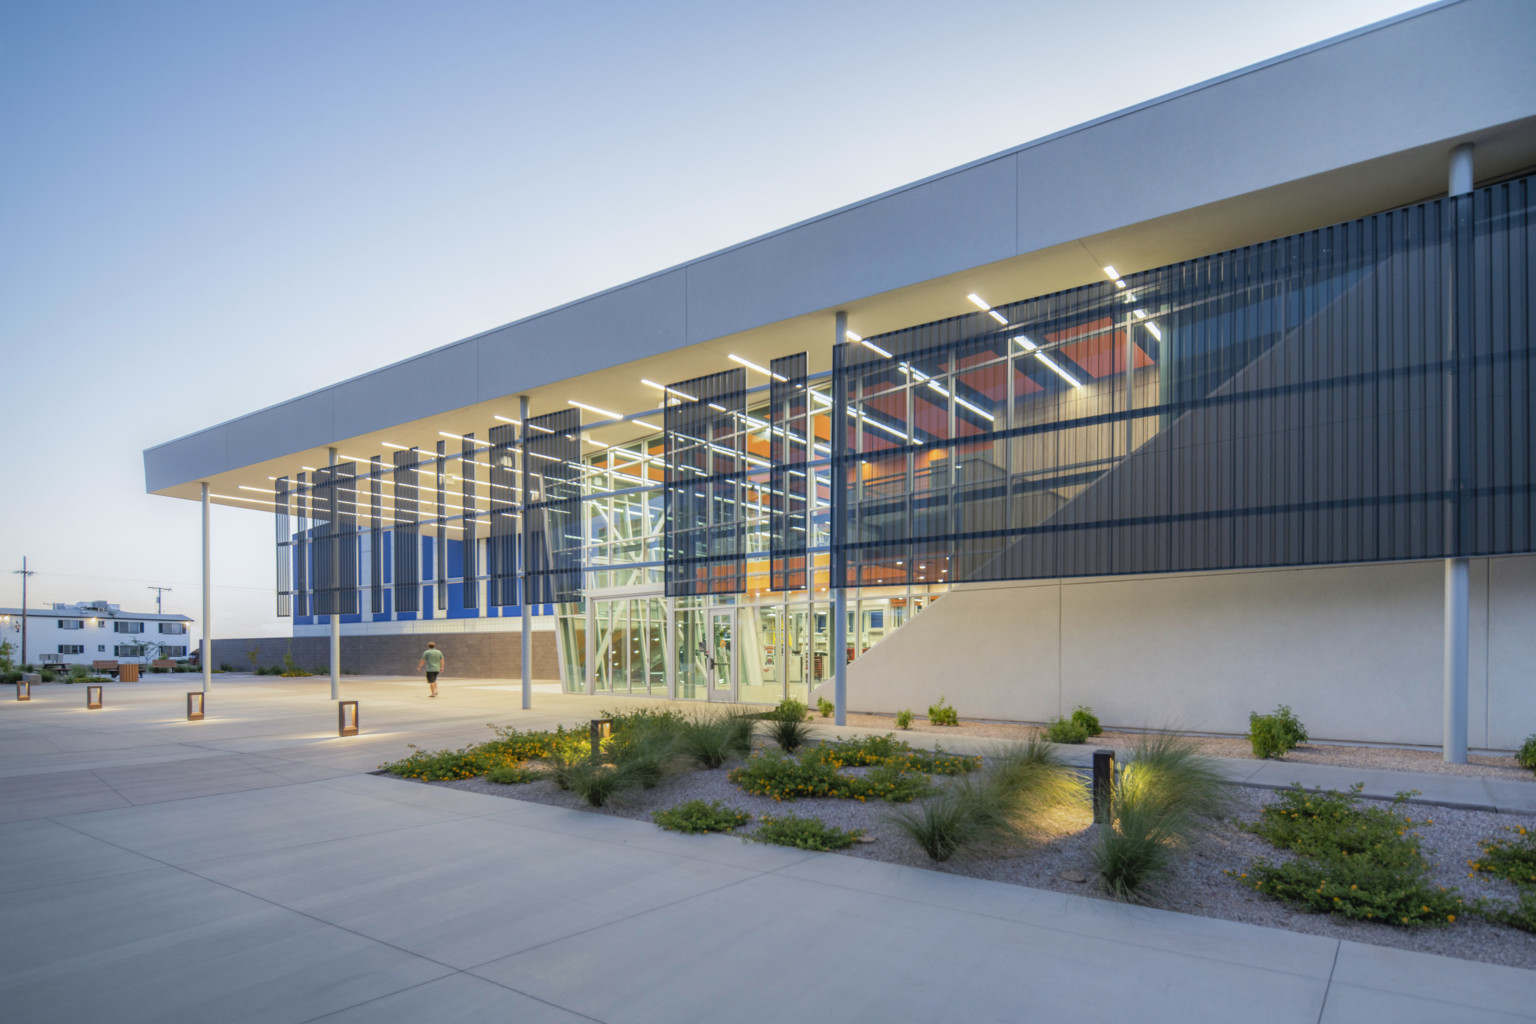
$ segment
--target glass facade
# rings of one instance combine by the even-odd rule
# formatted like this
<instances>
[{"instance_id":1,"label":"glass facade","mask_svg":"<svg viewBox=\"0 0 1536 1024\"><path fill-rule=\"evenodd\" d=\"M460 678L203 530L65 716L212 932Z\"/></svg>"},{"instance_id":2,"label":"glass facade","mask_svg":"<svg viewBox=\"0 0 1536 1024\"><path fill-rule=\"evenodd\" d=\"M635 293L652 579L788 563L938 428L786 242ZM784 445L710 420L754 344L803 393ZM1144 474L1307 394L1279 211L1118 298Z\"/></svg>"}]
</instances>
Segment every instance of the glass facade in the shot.
<instances>
[{"instance_id":1,"label":"glass facade","mask_svg":"<svg viewBox=\"0 0 1536 1024\"><path fill-rule=\"evenodd\" d=\"M662 411L584 424L577 408L497 425L430 454L411 449L368 461L367 488L353 466L276 483L280 613L335 607L337 590L371 588L374 614L482 618L519 614L523 577L531 599L555 615L563 683L567 691L766 703L807 694L832 676L837 657L856 658L961 582L1381 561L1533 551L1532 307L1536 305L1532 179L1525 179L1050 295L991 307L973 295L982 311L834 347L832 372L810 375L802 352L751 368L767 381L755 387L741 368L662 386ZM832 590L848 587L847 649L833 652ZM646 432L635 441L605 446L581 431L623 425ZM364 558L339 556L367 504Z\"/></svg>"}]
</instances>

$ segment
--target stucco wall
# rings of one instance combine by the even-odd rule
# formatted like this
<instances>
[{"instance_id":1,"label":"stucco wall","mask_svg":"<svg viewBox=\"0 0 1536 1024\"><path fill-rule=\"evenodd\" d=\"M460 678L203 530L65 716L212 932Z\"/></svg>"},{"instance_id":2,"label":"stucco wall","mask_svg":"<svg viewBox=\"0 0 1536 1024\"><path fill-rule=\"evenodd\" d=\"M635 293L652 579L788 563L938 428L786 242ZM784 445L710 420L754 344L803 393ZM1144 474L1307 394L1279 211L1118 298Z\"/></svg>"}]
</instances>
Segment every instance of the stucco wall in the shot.
<instances>
[{"instance_id":1,"label":"stucco wall","mask_svg":"<svg viewBox=\"0 0 1536 1024\"><path fill-rule=\"evenodd\" d=\"M521 661L521 636L511 632L342 636L341 661L343 671L363 675L412 675L428 641L435 641L445 654L445 678L519 678ZM214 639L213 665L228 664L238 671L250 671L249 649L257 649L257 665L265 667L283 664L284 654L290 650L299 668L329 670L329 637L270 637L254 638ZM537 680L559 680L556 635L552 632L535 632L532 636L532 675Z\"/></svg>"},{"instance_id":2,"label":"stucco wall","mask_svg":"<svg viewBox=\"0 0 1536 1024\"><path fill-rule=\"evenodd\" d=\"M1440 561L1305 569L1034 582L957 588L848 667L849 708L859 711L923 710L943 693L963 716L1039 722L1088 703L1108 725L1246 733L1248 712L1289 703L1316 738L1438 745L1441 739L1443 700L1443 569ZM1473 561L1471 570L1469 742L1477 748L1512 749L1536 729L1536 556Z\"/></svg>"}]
</instances>

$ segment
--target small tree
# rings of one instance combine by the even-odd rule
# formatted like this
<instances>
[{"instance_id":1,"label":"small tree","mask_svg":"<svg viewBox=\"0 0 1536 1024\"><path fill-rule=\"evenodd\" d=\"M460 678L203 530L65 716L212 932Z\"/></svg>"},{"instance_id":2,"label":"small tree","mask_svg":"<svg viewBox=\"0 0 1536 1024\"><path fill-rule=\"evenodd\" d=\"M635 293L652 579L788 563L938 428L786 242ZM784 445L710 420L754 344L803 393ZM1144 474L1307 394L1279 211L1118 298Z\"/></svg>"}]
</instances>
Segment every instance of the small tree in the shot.
<instances>
[{"instance_id":1,"label":"small tree","mask_svg":"<svg viewBox=\"0 0 1536 1024\"><path fill-rule=\"evenodd\" d=\"M0 641L0 672L7 673L13 671L13 665L12 656L14 653L14 648L12 644L8 641Z\"/></svg>"},{"instance_id":2,"label":"small tree","mask_svg":"<svg viewBox=\"0 0 1536 1024\"><path fill-rule=\"evenodd\" d=\"M252 674L256 672L258 668L257 663L260 651L258 647L252 647L245 652L246 656L250 662Z\"/></svg>"}]
</instances>

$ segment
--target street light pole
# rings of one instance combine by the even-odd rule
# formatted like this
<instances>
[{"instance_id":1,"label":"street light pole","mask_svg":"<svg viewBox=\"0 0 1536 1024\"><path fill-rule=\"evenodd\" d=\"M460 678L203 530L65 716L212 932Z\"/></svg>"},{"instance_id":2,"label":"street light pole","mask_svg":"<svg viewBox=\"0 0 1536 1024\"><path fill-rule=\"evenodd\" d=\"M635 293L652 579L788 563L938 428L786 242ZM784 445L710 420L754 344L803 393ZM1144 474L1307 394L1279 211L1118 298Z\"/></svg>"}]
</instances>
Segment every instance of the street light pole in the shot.
<instances>
[{"instance_id":1,"label":"street light pole","mask_svg":"<svg viewBox=\"0 0 1536 1024\"><path fill-rule=\"evenodd\" d=\"M22 570L13 570L13 574L18 574L22 576L22 585L23 589L22 596L22 639L20 664L27 665L27 621L28 615L27 592L27 578L36 573L27 569L27 559L24 555Z\"/></svg>"}]
</instances>

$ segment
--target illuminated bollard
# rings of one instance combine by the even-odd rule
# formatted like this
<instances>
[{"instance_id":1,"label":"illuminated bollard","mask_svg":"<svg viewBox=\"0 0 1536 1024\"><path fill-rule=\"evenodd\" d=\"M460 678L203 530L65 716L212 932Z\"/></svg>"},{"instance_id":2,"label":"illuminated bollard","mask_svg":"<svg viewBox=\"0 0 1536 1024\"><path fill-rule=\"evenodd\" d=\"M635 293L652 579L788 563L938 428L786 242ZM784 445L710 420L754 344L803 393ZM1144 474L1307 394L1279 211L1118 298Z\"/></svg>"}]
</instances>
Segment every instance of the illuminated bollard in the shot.
<instances>
[{"instance_id":1,"label":"illuminated bollard","mask_svg":"<svg viewBox=\"0 0 1536 1024\"><path fill-rule=\"evenodd\" d=\"M1111 814L1114 765L1114 751L1110 749L1099 749L1094 751L1092 765L1092 795L1093 815L1095 823L1109 823Z\"/></svg>"},{"instance_id":2,"label":"illuminated bollard","mask_svg":"<svg viewBox=\"0 0 1536 1024\"><path fill-rule=\"evenodd\" d=\"M357 701L338 701L338 735L343 737L357 735L359 731L359 710Z\"/></svg>"}]
</instances>

